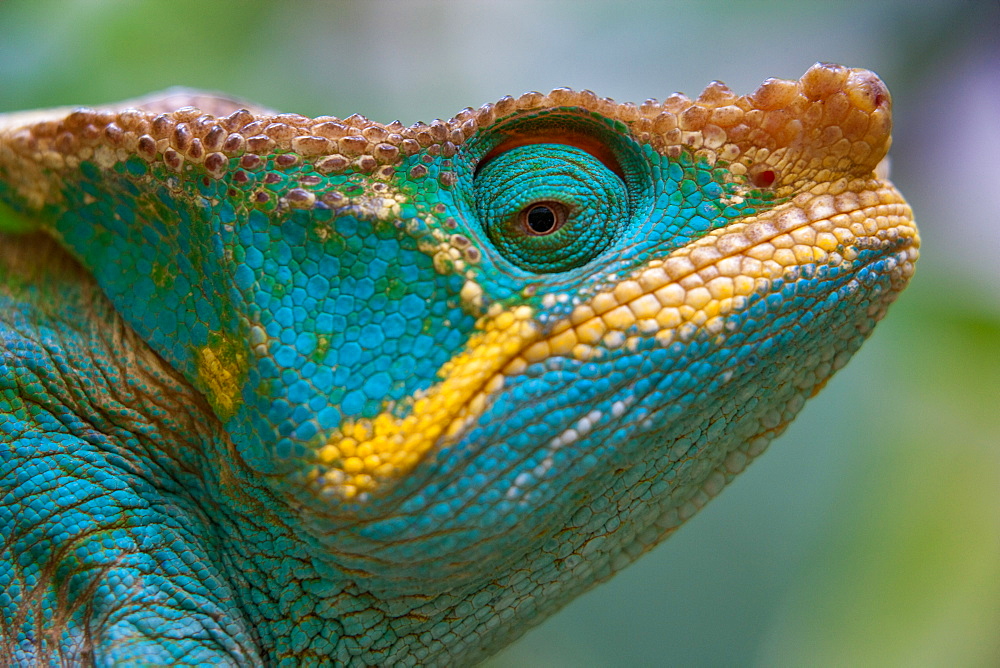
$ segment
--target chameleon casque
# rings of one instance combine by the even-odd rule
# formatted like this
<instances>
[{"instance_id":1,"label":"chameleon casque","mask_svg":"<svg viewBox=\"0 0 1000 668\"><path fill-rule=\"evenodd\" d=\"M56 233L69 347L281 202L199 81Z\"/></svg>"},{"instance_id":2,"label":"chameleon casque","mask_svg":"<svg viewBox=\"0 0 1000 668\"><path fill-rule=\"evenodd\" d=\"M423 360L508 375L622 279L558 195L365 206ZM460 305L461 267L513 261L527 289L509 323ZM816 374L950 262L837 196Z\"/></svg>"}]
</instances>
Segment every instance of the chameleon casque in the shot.
<instances>
[{"instance_id":1,"label":"chameleon casque","mask_svg":"<svg viewBox=\"0 0 1000 668\"><path fill-rule=\"evenodd\" d=\"M104 109L65 109L0 116L0 196L26 225L0 235L1 664L464 664L484 658L669 535L737 475L855 352L913 273L919 244L910 209L880 167L890 145L890 95L869 71L821 63L795 81L771 79L745 97L715 81L694 101L680 94L636 106L566 89L507 98L429 125L279 114L208 94L177 92Z\"/></svg>"}]
</instances>

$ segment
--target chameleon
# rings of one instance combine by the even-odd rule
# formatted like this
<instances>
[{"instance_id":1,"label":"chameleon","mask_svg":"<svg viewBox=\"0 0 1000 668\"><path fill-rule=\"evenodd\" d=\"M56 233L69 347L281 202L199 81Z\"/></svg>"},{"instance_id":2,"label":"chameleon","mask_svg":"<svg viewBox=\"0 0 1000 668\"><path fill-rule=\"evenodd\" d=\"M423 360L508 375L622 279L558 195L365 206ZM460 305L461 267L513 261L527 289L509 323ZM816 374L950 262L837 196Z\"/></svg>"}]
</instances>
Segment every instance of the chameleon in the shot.
<instances>
[{"instance_id":1,"label":"chameleon","mask_svg":"<svg viewBox=\"0 0 1000 668\"><path fill-rule=\"evenodd\" d=\"M911 209L887 177L892 99L873 72L818 63L797 80L769 79L747 96L714 81L695 99L679 94L636 105L564 88L505 98L426 125L280 113L218 95L179 90L111 106L22 112L0 116L0 197L18 222L0 235L1 664L468 665L482 660L670 535L747 466L856 351L912 276L920 244Z\"/></svg>"}]
</instances>

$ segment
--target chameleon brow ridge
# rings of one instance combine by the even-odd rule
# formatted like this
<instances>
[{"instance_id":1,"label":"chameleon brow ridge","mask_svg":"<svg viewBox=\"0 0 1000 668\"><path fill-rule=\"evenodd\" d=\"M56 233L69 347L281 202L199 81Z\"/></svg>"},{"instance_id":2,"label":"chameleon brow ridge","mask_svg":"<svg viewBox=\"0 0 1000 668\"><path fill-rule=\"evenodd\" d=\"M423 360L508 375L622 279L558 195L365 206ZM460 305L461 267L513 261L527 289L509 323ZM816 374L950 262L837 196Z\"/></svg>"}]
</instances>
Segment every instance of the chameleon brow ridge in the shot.
<instances>
[{"instance_id":1,"label":"chameleon brow ridge","mask_svg":"<svg viewBox=\"0 0 1000 668\"><path fill-rule=\"evenodd\" d=\"M889 95L883 83L870 72L818 64L797 81L769 79L753 94L737 97L723 84L714 81L694 101L676 92L661 103L619 104L586 91L558 88L545 95L535 92L462 111L448 122L383 125L356 114L348 118L320 117L313 119L295 114L259 115L240 107L222 118L204 114L195 106L157 114L142 108L158 108L155 95L119 112L81 108L67 113L67 108L5 116L0 129L10 136L3 148L6 159L18 162L21 168L44 164L50 170L79 165L80 159L93 158L100 164L137 154L147 160L161 159L178 172L185 161L200 165L247 154L292 152L304 156L322 156L315 162L320 171L335 173L354 168L366 173L432 146L447 154L482 127L512 116L552 107L580 107L626 124L637 141L648 142L667 155L687 150L711 163L721 159L731 162L736 173L746 170L738 158L782 172L784 167L810 158L831 173L864 173L886 155L890 142ZM34 207L43 201L31 173L21 177L22 196ZM213 134L220 138L209 145L203 141Z\"/></svg>"}]
</instances>

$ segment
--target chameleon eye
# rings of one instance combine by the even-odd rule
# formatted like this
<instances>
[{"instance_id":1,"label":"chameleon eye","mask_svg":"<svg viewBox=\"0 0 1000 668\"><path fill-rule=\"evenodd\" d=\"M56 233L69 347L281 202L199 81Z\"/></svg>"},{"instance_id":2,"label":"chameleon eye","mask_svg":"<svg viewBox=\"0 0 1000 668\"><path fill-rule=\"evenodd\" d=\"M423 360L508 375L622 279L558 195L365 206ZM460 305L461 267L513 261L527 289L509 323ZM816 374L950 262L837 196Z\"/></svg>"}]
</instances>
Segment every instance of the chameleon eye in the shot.
<instances>
[{"instance_id":1,"label":"chameleon eye","mask_svg":"<svg viewBox=\"0 0 1000 668\"><path fill-rule=\"evenodd\" d=\"M538 143L514 147L489 159L476 174L474 184L476 206L487 235L505 257L520 268L537 273L562 272L585 264L609 247L618 237L627 220L629 205L626 187L621 177L595 156L577 147L551 143Z\"/></svg>"}]
</instances>

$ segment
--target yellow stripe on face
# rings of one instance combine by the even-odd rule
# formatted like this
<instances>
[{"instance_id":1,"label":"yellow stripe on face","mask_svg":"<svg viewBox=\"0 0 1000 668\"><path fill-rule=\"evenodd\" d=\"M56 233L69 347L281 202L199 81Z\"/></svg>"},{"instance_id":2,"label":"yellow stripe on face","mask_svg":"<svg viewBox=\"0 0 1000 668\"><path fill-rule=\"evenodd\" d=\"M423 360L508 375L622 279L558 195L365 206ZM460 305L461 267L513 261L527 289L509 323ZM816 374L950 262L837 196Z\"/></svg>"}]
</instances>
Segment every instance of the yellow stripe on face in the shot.
<instances>
[{"instance_id":1,"label":"yellow stripe on face","mask_svg":"<svg viewBox=\"0 0 1000 668\"><path fill-rule=\"evenodd\" d=\"M349 499L406 475L442 437L454 437L485 412L488 398L503 389L505 378L522 374L529 365L557 356L588 360L605 351L636 345L641 338L653 337L663 347L677 340L689 340L698 333L721 334L727 316L746 307L750 295L769 290L772 282L805 265L850 262L856 258L858 240L909 240L908 257L899 270L907 277L916 258L918 242L909 207L889 183L860 180L835 187L825 183L820 194L805 193L769 212L715 231L661 259L653 259L613 286L594 294L542 334L528 305L505 311L496 306L477 325L481 330L470 339L466 350L442 366L439 383L413 398L410 412L400 419L387 411L373 418L349 422L331 436L318 452L320 465L315 472L324 490ZM543 308L553 304L543 298Z\"/></svg>"},{"instance_id":2,"label":"yellow stripe on face","mask_svg":"<svg viewBox=\"0 0 1000 668\"><path fill-rule=\"evenodd\" d=\"M440 437L456 434L485 410L487 397L503 388L502 368L539 336L531 307L522 306L504 312L498 308L477 324L480 330L470 338L466 350L444 364L437 374L444 380L413 398L411 410L402 419L385 411L374 418L351 421L330 436L318 452L320 465L314 475L323 475L323 491L336 493L345 498L372 491L384 482L400 478L411 470Z\"/></svg>"}]
</instances>

